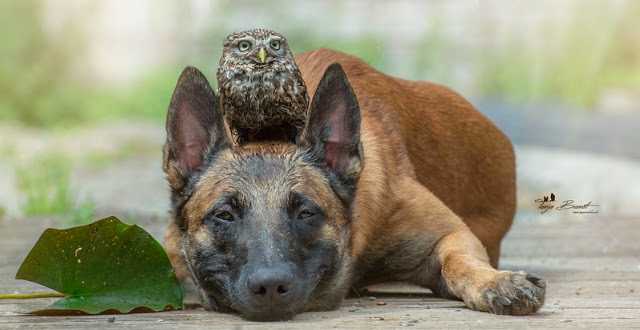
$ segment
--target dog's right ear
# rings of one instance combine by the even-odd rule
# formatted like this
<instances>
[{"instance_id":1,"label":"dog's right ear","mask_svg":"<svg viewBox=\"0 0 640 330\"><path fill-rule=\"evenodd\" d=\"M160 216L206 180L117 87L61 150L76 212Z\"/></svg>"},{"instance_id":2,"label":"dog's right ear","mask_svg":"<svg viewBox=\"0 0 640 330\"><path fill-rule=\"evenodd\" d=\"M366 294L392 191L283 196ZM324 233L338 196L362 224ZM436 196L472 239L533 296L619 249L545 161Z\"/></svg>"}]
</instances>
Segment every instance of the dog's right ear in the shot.
<instances>
[{"instance_id":1,"label":"dog's right ear","mask_svg":"<svg viewBox=\"0 0 640 330\"><path fill-rule=\"evenodd\" d=\"M167 115L166 124L167 139L164 148L163 167L170 185L174 193L181 191L192 175L200 170L208 156L212 155L224 148L231 146L227 135L217 96L211 88L207 80L199 70L193 67L186 67L180 76L172 96Z\"/></svg>"}]
</instances>

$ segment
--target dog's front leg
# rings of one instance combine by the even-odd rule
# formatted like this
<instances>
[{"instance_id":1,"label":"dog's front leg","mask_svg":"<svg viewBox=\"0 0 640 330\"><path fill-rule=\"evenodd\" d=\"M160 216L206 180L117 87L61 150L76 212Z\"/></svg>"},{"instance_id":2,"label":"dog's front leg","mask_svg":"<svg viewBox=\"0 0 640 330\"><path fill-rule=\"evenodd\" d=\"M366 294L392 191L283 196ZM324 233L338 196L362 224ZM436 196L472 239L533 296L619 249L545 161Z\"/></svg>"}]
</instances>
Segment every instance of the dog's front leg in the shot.
<instances>
[{"instance_id":1,"label":"dog's front leg","mask_svg":"<svg viewBox=\"0 0 640 330\"><path fill-rule=\"evenodd\" d=\"M461 299L471 309L499 314L521 315L534 313L544 304L545 282L537 277L522 272L500 271L491 266L485 247L464 222L425 187L413 180L405 180L398 185L397 194L403 197L396 213L390 218L384 245L394 247L393 251L387 251L385 263L388 273L395 274L394 280L406 280L429 288L436 293L444 297ZM428 251L428 258L424 259L425 250Z\"/></svg>"},{"instance_id":2,"label":"dog's front leg","mask_svg":"<svg viewBox=\"0 0 640 330\"><path fill-rule=\"evenodd\" d=\"M490 312L497 314L520 315L535 313L544 303L545 289L545 282L537 277L522 272L500 271L493 268L489 263L489 259L481 243L465 225L442 237L438 242L434 251L434 256L441 266L439 289L463 300L468 307L476 310Z\"/></svg>"}]
</instances>

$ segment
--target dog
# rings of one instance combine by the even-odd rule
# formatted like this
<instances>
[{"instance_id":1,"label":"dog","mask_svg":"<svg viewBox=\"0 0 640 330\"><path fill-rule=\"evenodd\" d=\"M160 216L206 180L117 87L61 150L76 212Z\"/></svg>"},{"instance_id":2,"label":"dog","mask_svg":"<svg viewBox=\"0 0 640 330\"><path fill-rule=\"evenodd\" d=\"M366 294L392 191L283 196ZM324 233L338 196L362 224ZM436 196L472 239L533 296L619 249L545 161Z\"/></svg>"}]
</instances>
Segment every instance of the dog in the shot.
<instances>
[{"instance_id":1,"label":"dog","mask_svg":"<svg viewBox=\"0 0 640 330\"><path fill-rule=\"evenodd\" d=\"M511 225L515 209L515 163L513 149L509 139L462 97L442 86L426 82L407 81L382 74L355 57L325 48L301 54L295 59L313 96L306 125L297 143L253 143L241 146L234 145L219 109L218 99L203 74L189 66L180 76L168 108L163 166L171 191L172 219L166 235L166 249L179 278L191 277L206 309L237 313L249 320L287 320L304 311L336 309L351 289L386 281L405 281L431 289L438 296L462 300L470 309L499 314L522 315L534 313L544 304L545 281L528 273L497 270L501 240Z\"/></svg>"}]
</instances>

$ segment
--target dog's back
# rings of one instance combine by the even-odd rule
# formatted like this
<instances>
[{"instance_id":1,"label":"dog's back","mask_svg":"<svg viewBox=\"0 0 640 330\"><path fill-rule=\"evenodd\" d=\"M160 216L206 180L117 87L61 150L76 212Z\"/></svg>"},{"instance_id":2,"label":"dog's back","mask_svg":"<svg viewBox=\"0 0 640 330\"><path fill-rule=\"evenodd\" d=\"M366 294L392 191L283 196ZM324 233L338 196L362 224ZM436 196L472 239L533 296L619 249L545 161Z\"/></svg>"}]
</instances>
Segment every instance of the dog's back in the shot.
<instances>
[{"instance_id":1,"label":"dog's back","mask_svg":"<svg viewBox=\"0 0 640 330\"><path fill-rule=\"evenodd\" d=\"M490 255L492 264L497 265L501 240L510 227L515 210L515 160L512 146L507 137L460 95L443 86L427 82L410 81L392 77L379 72L355 57L326 48L301 54L296 57L309 91L315 91L319 81L328 66L336 61L342 65L357 96L362 115L362 139L366 150L383 148L374 164L383 166L386 178L396 178L400 175L414 176L451 209L459 215L484 244ZM365 168L369 162L365 153Z\"/></svg>"}]
</instances>

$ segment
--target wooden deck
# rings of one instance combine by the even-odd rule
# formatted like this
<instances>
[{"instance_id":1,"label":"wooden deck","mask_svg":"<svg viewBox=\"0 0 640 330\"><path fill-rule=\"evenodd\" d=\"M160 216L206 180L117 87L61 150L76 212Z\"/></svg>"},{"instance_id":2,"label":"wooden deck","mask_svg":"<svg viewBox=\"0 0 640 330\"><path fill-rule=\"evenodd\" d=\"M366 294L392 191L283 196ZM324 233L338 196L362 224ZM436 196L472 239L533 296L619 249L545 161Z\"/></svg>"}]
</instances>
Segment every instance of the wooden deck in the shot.
<instances>
[{"instance_id":1,"label":"wooden deck","mask_svg":"<svg viewBox=\"0 0 640 330\"><path fill-rule=\"evenodd\" d=\"M175 312L141 314L68 317L39 317L26 314L30 310L43 307L54 300L48 299L23 301L11 300L0 300L0 329L54 328L59 329L114 329L118 328L159 329L249 328L260 327L321 329L336 328L451 328L640 328L640 217L626 218L591 215L562 220L550 220L541 215L540 220L516 223L505 243L503 251L502 269L522 269L540 275L548 281L546 305L537 315L522 317L499 316L467 310L461 302L439 299L419 290L401 285L389 285L372 289L372 296L346 300L338 311L301 314L292 321L281 323L263 323L247 322L234 315L205 312L198 308ZM48 219L0 220L0 293L26 292L43 289L28 282L13 280L17 267L44 228L53 224ZM161 221L155 221L142 225L156 235L161 233Z\"/></svg>"}]
</instances>

